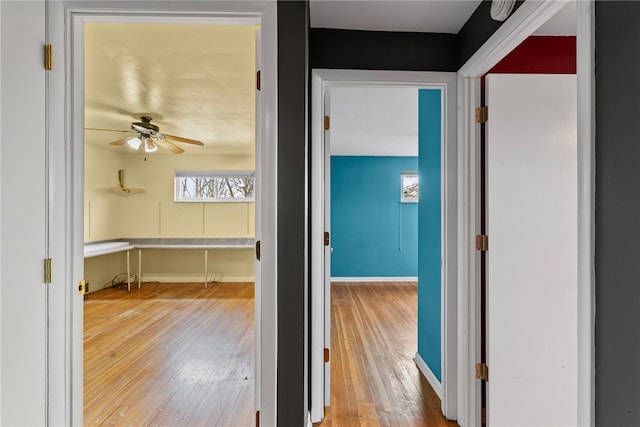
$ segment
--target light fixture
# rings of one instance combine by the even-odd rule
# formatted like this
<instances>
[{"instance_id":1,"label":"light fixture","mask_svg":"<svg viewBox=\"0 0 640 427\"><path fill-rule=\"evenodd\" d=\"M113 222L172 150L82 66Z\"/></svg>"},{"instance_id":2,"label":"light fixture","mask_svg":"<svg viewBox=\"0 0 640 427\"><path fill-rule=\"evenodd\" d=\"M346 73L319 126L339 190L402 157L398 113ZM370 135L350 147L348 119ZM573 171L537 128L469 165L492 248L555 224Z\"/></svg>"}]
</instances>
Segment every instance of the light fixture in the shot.
<instances>
[{"instance_id":1,"label":"light fixture","mask_svg":"<svg viewBox=\"0 0 640 427\"><path fill-rule=\"evenodd\" d=\"M144 137L143 139L145 152L149 153L157 151L157 146L151 137Z\"/></svg>"},{"instance_id":2,"label":"light fixture","mask_svg":"<svg viewBox=\"0 0 640 427\"><path fill-rule=\"evenodd\" d=\"M137 136L135 136L126 141L128 142L127 143L132 149L137 150L139 149L141 144L142 144L142 140Z\"/></svg>"}]
</instances>

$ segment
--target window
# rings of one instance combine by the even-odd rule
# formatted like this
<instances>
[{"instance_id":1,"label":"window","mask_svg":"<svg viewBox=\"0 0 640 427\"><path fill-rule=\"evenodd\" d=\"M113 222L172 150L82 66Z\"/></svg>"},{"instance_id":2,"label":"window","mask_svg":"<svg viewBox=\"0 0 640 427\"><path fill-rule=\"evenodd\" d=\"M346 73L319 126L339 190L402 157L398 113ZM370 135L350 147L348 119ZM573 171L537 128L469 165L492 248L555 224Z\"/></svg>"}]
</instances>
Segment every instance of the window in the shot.
<instances>
[{"instance_id":1,"label":"window","mask_svg":"<svg viewBox=\"0 0 640 427\"><path fill-rule=\"evenodd\" d=\"M419 198L419 187L418 172L401 172L401 203L417 203Z\"/></svg>"},{"instance_id":2,"label":"window","mask_svg":"<svg viewBox=\"0 0 640 427\"><path fill-rule=\"evenodd\" d=\"M175 178L175 196L174 200L177 202L255 202L255 197L254 191L255 187L255 173L252 171L176 171Z\"/></svg>"}]
</instances>

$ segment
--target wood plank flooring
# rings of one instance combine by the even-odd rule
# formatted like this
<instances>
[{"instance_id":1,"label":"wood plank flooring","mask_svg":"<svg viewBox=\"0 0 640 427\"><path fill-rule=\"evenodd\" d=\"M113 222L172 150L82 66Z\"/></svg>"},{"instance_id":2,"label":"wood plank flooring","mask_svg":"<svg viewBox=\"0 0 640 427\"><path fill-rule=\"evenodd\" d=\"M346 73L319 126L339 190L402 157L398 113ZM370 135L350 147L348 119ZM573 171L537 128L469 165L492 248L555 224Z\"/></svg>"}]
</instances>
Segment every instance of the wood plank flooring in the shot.
<instances>
[{"instance_id":1,"label":"wood plank flooring","mask_svg":"<svg viewBox=\"0 0 640 427\"><path fill-rule=\"evenodd\" d=\"M254 358L253 283L228 283L210 284L206 290L202 283L184 284L170 284L144 283L141 291L109 289L90 294L85 299L84 377L84 425L157 426L252 426L255 422L254 407Z\"/></svg>"},{"instance_id":2,"label":"wood plank flooring","mask_svg":"<svg viewBox=\"0 0 640 427\"><path fill-rule=\"evenodd\" d=\"M441 415L440 400L419 371L413 360L417 346L417 283L346 283L332 284L332 376L331 407L325 410L325 419L316 427L396 426L400 427L419 426L457 426L457 423L448 421Z\"/></svg>"},{"instance_id":3,"label":"wood plank flooring","mask_svg":"<svg viewBox=\"0 0 640 427\"><path fill-rule=\"evenodd\" d=\"M144 283L141 291L109 289L87 295L85 303L84 425L155 426L210 426L233 427L254 426L254 357L253 284L225 283L211 285L205 290L202 283L184 284ZM319 427L394 426L458 426L442 417L438 398L415 366L417 289L415 283L355 284L333 284L332 325L332 404Z\"/></svg>"}]
</instances>

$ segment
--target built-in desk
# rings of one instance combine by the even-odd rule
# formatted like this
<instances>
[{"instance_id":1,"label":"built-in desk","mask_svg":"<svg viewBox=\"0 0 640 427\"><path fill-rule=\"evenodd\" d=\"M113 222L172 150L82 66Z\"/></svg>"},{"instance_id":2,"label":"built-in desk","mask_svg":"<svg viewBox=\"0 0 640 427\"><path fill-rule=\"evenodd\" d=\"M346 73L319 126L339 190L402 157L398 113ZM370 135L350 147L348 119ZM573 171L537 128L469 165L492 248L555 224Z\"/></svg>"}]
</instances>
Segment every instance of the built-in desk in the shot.
<instances>
[{"instance_id":1,"label":"built-in desk","mask_svg":"<svg viewBox=\"0 0 640 427\"><path fill-rule=\"evenodd\" d=\"M130 250L138 250L138 289L140 285L143 276L142 267L142 249L202 249L204 257L204 283L206 288L208 284L208 251L220 249L250 249L254 247L254 239L250 238L216 238L194 239L179 239L159 238L157 239L128 239L125 241L115 241L91 243L85 244L84 249L84 257L86 258L126 251L127 271L127 287L129 292L131 285L130 262Z\"/></svg>"}]
</instances>

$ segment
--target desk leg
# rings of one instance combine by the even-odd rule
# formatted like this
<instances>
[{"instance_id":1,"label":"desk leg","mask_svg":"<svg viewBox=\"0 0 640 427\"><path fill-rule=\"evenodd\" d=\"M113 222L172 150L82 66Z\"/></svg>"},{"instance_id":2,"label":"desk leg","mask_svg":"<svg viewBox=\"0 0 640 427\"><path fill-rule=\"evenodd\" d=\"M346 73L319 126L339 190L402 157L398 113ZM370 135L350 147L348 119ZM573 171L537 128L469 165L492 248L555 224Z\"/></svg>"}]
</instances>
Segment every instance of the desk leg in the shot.
<instances>
[{"instance_id":1,"label":"desk leg","mask_svg":"<svg viewBox=\"0 0 640 427\"><path fill-rule=\"evenodd\" d=\"M142 277L141 263L142 265L141 258L141 249L138 249L138 289L142 288L141 287Z\"/></svg>"},{"instance_id":2,"label":"desk leg","mask_svg":"<svg viewBox=\"0 0 640 427\"><path fill-rule=\"evenodd\" d=\"M204 249L204 285L206 289L208 284L209 283L207 283L208 269L208 250L206 249Z\"/></svg>"},{"instance_id":3,"label":"desk leg","mask_svg":"<svg viewBox=\"0 0 640 427\"><path fill-rule=\"evenodd\" d=\"M130 292L131 283L130 266L130 250L127 250L126 256L127 266L127 282L128 292Z\"/></svg>"}]
</instances>

